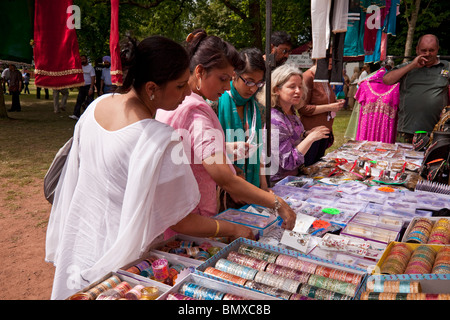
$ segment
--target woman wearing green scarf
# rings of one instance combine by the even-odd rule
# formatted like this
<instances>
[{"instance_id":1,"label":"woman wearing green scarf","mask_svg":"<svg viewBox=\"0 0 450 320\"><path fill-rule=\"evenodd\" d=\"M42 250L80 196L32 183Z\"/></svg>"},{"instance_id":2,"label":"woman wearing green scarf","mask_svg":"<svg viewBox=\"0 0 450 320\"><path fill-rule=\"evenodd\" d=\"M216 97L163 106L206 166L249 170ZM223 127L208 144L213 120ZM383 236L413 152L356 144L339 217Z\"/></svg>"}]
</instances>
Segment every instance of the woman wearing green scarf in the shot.
<instances>
[{"instance_id":1,"label":"woman wearing green scarf","mask_svg":"<svg viewBox=\"0 0 450 320\"><path fill-rule=\"evenodd\" d=\"M265 67L265 62L262 52L256 48L249 48L240 52L241 58L247 63L243 70L236 71L235 76L230 86L230 90L226 92L219 98L217 110L219 120L225 133L226 142L248 142L251 146L253 150L256 149L255 153L250 152L245 158L237 160L234 163L238 173L241 172L247 181L258 187L267 190L267 182L265 176L261 175L260 148L258 148L262 142L261 127L262 129L260 107L255 98L256 91L264 85Z\"/></svg>"}]
</instances>

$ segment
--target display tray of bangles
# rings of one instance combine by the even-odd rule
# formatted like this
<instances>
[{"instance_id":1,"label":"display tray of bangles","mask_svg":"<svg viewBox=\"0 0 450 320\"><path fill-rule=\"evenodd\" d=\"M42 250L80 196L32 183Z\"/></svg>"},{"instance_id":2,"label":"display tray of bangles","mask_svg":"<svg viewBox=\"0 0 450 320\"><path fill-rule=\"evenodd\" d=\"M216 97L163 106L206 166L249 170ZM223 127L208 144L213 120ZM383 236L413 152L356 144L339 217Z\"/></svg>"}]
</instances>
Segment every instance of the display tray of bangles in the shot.
<instances>
[{"instance_id":1,"label":"display tray of bangles","mask_svg":"<svg viewBox=\"0 0 450 320\"><path fill-rule=\"evenodd\" d=\"M425 244L446 245L450 245L450 217L416 217L411 221L402 238L402 242Z\"/></svg>"},{"instance_id":2,"label":"display tray of bangles","mask_svg":"<svg viewBox=\"0 0 450 320\"><path fill-rule=\"evenodd\" d=\"M238 238L196 269L195 273L231 284L251 289L261 293L286 300L352 300L357 293L367 272L346 265L303 254L297 251L257 242L243 238Z\"/></svg>"},{"instance_id":3,"label":"display tray of bangles","mask_svg":"<svg viewBox=\"0 0 450 320\"><path fill-rule=\"evenodd\" d=\"M253 232L256 238L262 237L275 227L280 223L281 219L280 217L273 214L260 214L239 209L228 209L214 216L215 219L223 220L234 223L246 226L250 228Z\"/></svg>"},{"instance_id":4,"label":"display tray of bangles","mask_svg":"<svg viewBox=\"0 0 450 320\"><path fill-rule=\"evenodd\" d=\"M260 293L245 287L233 285L228 283L194 273L187 276L169 290L163 293L157 300L241 300L279 300L279 298Z\"/></svg>"},{"instance_id":5,"label":"display tray of bangles","mask_svg":"<svg viewBox=\"0 0 450 320\"><path fill-rule=\"evenodd\" d=\"M406 277L403 275L398 276L386 275L372 275L366 278L362 286L361 292L359 296L359 300L450 300L450 275L441 274L428 278L422 278Z\"/></svg>"},{"instance_id":6,"label":"display tray of bangles","mask_svg":"<svg viewBox=\"0 0 450 320\"><path fill-rule=\"evenodd\" d=\"M145 281L163 286L168 290L178 281L187 274L194 272L195 268L199 265L197 260L191 259L181 256L169 254L159 251L151 250L142 257L120 268L117 273L139 281Z\"/></svg>"},{"instance_id":7,"label":"display tray of bangles","mask_svg":"<svg viewBox=\"0 0 450 320\"><path fill-rule=\"evenodd\" d=\"M154 251L163 252L169 257L173 255L185 258L189 265L198 266L215 254L227 245L228 238L224 238L222 242L211 238L199 238L181 234L178 234L170 238L152 245L150 249Z\"/></svg>"},{"instance_id":8,"label":"display tray of bangles","mask_svg":"<svg viewBox=\"0 0 450 320\"><path fill-rule=\"evenodd\" d=\"M111 272L89 286L70 296L65 300L155 300L171 288L160 283L144 279L137 280L137 279L122 274Z\"/></svg>"},{"instance_id":9,"label":"display tray of bangles","mask_svg":"<svg viewBox=\"0 0 450 320\"><path fill-rule=\"evenodd\" d=\"M404 279L437 279L443 275L450 278L450 246L412 243L398 242L390 242L372 273L374 275L389 275L393 278Z\"/></svg>"}]
</instances>

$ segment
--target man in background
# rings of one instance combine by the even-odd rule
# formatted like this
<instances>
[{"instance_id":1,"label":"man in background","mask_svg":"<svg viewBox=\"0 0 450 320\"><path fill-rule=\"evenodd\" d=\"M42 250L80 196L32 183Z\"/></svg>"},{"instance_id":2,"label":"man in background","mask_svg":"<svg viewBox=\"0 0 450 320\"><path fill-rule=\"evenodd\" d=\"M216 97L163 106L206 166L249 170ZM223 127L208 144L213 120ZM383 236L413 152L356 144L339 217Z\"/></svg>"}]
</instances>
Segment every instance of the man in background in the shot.
<instances>
[{"instance_id":1,"label":"man in background","mask_svg":"<svg viewBox=\"0 0 450 320\"><path fill-rule=\"evenodd\" d=\"M397 142L412 143L413 136L416 131L423 131L432 132L436 124L439 120L443 108L449 104L448 90L449 82L449 62L439 59L438 53L439 47L439 39L434 35L428 34L419 38L416 50L417 57L413 61L404 63L395 67L384 75L383 80L385 84L391 85L400 81L400 102L398 116L398 127Z\"/></svg>"}]
</instances>

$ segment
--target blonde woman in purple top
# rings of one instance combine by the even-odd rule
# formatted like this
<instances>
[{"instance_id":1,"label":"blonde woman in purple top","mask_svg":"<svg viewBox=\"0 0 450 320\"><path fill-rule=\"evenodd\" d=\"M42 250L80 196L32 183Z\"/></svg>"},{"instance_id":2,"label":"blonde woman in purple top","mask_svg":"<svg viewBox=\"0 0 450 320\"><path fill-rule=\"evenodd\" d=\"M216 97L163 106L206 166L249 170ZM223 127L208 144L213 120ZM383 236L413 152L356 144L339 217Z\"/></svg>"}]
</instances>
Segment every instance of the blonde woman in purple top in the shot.
<instances>
[{"instance_id":1,"label":"blonde woman in purple top","mask_svg":"<svg viewBox=\"0 0 450 320\"><path fill-rule=\"evenodd\" d=\"M270 182L275 183L287 176L294 176L300 174L299 169L304 163L304 156L315 141L328 137L330 130L324 126L315 127L309 131L305 131L299 115L293 106L301 106L306 96L306 87L304 84L302 71L290 64L284 64L273 71L271 81L271 162L278 161L278 166L271 174ZM257 95L260 103L265 104L265 88Z\"/></svg>"}]
</instances>

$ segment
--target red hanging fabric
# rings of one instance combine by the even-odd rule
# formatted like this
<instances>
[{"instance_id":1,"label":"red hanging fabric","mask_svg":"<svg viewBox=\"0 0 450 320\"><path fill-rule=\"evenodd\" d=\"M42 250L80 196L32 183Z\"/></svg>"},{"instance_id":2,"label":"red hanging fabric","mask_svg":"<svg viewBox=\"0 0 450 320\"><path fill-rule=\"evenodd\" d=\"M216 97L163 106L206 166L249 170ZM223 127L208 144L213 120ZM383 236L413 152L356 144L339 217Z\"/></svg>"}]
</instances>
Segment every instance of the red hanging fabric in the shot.
<instances>
[{"instance_id":1,"label":"red hanging fabric","mask_svg":"<svg viewBox=\"0 0 450 320\"><path fill-rule=\"evenodd\" d=\"M72 9L67 13L68 7L72 5L73 0L64 0L52 1L51 5L47 0L35 0L34 42L35 82L37 87L56 89L75 87L84 85L83 73L76 33L76 29L67 21L72 22Z\"/></svg>"},{"instance_id":2,"label":"red hanging fabric","mask_svg":"<svg viewBox=\"0 0 450 320\"><path fill-rule=\"evenodd\" d=\"M111 0L111 15L110 38L110 44L111 66L111 78L112 84L118 86L122 86L123 82L123 77L121 61L120 56L119 33L119 0Z\"/></svg>"}]
</instances>

